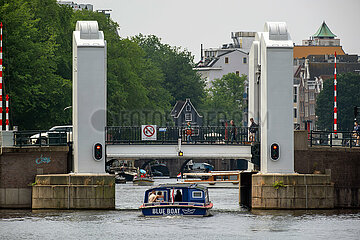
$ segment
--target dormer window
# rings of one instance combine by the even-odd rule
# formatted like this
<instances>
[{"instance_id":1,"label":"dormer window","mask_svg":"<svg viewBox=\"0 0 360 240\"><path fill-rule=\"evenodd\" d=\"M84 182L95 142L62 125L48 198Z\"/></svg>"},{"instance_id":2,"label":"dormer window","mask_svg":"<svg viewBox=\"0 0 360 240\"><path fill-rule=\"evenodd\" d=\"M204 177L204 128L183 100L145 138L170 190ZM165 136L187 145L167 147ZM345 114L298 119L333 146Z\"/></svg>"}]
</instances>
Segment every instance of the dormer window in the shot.
<instances>
[{"instance_id":1,"label":"dormer window","mask_svg":"<svg viewBox=\"0 0 360 240\"><path fill-rule=\"evenodd\" d=\"M191 106L188 104L186 107L186 111L189 112L191 112Z\"/></svg>"}]
</instances>

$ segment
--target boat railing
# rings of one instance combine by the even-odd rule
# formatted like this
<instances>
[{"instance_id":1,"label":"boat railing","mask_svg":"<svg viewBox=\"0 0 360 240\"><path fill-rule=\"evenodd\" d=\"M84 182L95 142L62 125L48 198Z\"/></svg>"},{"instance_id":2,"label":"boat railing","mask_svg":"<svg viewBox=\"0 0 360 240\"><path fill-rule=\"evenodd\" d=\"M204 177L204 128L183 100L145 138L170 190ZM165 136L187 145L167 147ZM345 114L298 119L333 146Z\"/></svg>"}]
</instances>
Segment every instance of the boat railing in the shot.
<instances>
[{"instance_id":1,"label":"boat railing","mask_svg":"<svg viewBox=\"0 0 360 240\"><path fill-rule=\"evenodd\" d=\"M146 207L153 206L169 206L167 205L176 206L198 206L202 207L206 205L204 203L194 202L154 202L152 203L146 203L142 204Z\"/></svg>"}]
</instances>

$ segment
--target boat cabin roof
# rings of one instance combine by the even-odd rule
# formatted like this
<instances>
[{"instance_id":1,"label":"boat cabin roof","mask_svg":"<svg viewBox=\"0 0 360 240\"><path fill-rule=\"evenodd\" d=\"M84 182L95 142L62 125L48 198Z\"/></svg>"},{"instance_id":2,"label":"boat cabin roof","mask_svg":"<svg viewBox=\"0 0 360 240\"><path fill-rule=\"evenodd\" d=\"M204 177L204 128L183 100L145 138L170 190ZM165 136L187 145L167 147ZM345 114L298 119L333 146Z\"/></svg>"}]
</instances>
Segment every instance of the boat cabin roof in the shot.
<instances>
[{"instance_id":1,"label":"boat cabin roof","mask_svg":"<svg viewBox=\"0 0 360 240\"><path fill-rule=\"evenodd\" d=\"M186 184L162 184L158 186L148 189L145 193L144 203L148 203L148 201L150 194L153 190L157 192L161 192L163 196L163 203L174 202L180 202L185 203L183 202L202 203L209 203L209 198L207 188L206 186L190 183ZM178 191L181 193L178 195Z\"/></svg>"},{"instance_id":2,"label":"boat cabin roof","mask_svg":"<svg viewBox=\"0 0 360 240\"><path fill-rule=\"evenodd\" d=\"M220 171L216 172L212 171L213 172L203 173L185 173L182 175L187 176L223 176L234 175L238 175L242 172L240 171Z\"/></svg>"},{"instance_id":3,"label":"boat cabin roof","mask_svg":"<svg viewBox=\"0 0 360 240\"><path fill-rule=\"evenodd\" d=\"M187 184L161 184L155 187L148 189L147 192L149 191L163 189L181 189L188 188L204 190L204 191L207 190L207 186L206 188L205 186L191 183Z\"/></svg>"}]
</instances>

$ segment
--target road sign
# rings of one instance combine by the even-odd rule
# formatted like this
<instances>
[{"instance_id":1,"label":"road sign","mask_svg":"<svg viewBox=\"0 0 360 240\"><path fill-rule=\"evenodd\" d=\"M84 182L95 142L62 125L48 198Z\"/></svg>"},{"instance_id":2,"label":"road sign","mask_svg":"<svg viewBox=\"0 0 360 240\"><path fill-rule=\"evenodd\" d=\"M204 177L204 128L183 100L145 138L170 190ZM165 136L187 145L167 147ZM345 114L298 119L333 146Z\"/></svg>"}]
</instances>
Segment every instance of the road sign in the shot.
<instances>
[{"instance_id":1,"label":"road sign","mask_svg":"<svg viewBox=\"0 0 360 240\"><path fill-rule=\"evenodd\" d=\"M148 140L155 141L157 140L156 125L142 125L141 131L142 140Z\"/></svg>"}]
</instances>

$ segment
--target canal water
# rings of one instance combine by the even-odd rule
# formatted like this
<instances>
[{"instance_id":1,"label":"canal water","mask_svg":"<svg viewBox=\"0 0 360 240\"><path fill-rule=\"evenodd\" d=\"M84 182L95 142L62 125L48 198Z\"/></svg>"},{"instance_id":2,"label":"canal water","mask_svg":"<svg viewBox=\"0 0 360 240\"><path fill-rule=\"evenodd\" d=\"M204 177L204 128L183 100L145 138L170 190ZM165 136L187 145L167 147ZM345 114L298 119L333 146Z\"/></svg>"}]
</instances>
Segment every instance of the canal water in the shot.
<instances>
[{"instance_id":1,"label":"canal water","mask_svg":"<svg viewBox=\"0 0 360 240\"><path fill-rule=\"evenodd\" d=\"M360 210L292 211L252 211L242 208L238 205L238 189L209 189L209 196L214 205L211 217L200 218L196 217L171 217L149 218L141 217L138 208L142 203L144 191L148 187L134 186L130 183L116 185L116 210L108 211L76 211L72 210L56 211L43 210L39 211L23 210L0 210L0 239L142 239L256 239L360 239ZM155 184L170 182L176 182L176 179L156 179Z\"/></svg>"}]
</instances>

